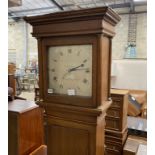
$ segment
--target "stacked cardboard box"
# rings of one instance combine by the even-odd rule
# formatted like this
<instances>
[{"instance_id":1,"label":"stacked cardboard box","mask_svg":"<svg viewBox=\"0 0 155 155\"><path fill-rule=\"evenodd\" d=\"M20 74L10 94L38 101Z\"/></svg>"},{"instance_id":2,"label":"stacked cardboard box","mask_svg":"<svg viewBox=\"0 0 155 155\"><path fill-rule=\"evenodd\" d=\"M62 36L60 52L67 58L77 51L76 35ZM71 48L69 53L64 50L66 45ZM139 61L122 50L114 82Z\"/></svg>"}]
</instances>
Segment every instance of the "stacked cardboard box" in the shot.
<instances>
[{"instance_id":1,"label":"stacked cardboard box","mask_svg":"<svg viewBox=\"0 0 155 155\"><path fill-rule=\"evenodd\" d=\"M128 101L127 103L128 97L128 91L126 90L118 90L112 89L111 92L111 97L113 101L113 102L110 108L108 109L106 119L105 139L105 141L106 148L105 149L106 155L121 155L123 151L123 147L127 137L127 115Z\"/></svg>"},{"instance_id":2,"label":"stacked cardboard box","mask_svg":"<svg viewBox=\"0 0 155 155\"><path fill-rule=\"evenodd\" d=\"M138 148L137 154L135 155L147 155L147 145L141 144L140 144Z\"/></svg>"},{"instance_id":3,"label":"stacked cardboard box","mask_svg":"<svg viewBox=\"0 0 155 155\"><path fill-rule=\"evenodd\" d=\"M144 148L146 153L146 151L147 139L145 138L131 135L129 136L128 137L124 146L123 151L123 155L135 155L139 154L142 148L142 146L139 145L141 144L146 145L144 146L143 146L143 150Z\"/></svg>"}]
</instances>

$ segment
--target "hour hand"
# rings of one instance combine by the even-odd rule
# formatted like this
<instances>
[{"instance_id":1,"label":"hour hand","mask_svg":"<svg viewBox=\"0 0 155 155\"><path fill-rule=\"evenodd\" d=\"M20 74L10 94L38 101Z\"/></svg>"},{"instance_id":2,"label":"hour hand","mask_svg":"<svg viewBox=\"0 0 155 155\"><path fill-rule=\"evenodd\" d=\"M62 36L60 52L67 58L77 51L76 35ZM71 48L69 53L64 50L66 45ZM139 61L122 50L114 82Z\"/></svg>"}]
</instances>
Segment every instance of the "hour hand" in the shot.
<instances>
[{"instance_id":1,"label":"hour hand","mask_svg":"<svg viewBox=\"0 0 155 155\"><path fill-rule=\"evenodd\" d=\"M84 64L82 64L78 66L70 69L69 68L68 72L76 71L78 68L83 67L84 67Z\"/></svg>"},{"instance_id":2,"label":"hour hand","mask_svg":"<svg viewBox=\"0 0 155 155\"><path fill-rule=\"evenodd\" d=\"M89 72L89 68L78 68L74 71L76 71L85 70L83 71Z\"/></svg>"}]
</instances>

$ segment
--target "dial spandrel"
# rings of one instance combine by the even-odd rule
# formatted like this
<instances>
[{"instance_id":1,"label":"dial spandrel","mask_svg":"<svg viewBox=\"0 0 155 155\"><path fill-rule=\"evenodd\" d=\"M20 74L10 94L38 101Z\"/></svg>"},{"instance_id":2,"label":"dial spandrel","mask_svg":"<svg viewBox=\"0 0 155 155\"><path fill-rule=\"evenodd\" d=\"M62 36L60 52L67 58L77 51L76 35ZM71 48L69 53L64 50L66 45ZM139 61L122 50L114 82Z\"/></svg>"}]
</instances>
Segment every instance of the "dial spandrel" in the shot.
<instances>
[{"instance_id":1,"label":"dial spandrel","mask_svg":"<svg viewBox=\"0 0 155 155\"><path fill-rule=\"evenodd\" d=\"M92 45L70 45L68 46L53 46L49 47L48 52L48 89L52 89L54 94L68 94L68 90L75 90L75 95L82 96L91 96L92 94Z\"/></svg>"}]
</instances>

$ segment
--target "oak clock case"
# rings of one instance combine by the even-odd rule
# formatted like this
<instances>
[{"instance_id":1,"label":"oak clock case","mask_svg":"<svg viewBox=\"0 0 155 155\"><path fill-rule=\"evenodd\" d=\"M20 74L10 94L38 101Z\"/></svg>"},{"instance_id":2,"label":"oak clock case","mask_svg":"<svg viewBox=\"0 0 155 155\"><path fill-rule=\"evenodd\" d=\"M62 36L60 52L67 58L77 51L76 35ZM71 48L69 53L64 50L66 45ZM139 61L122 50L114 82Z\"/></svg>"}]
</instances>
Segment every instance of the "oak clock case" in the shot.
<instances>
[{"instance_id":1,"label":"oak clock case","mask_svg":"<svg viewBox=\"0 0 155 155\"><path fill-rule=\"evenodd\" d=\"M43 60L44 80L44 87L45 85L44 92L44 100L48 102L52 101L55 103L59 103L91 107L91 106L95 106L95 100L96 96L95 94L96 90L96 86L95 82L96 78L96 70L93 68L96 68L96 48L97 50L96 38L92 36L82 36L80 37L76 36L74 37L55 37L48 39L44 39L42 44L44 56Z\"/></svg>"},{"instance_id":2,"label":"oak clock case","mask_svg":"<svg viewBox=\"0 0 155 155\"><path fill-rule=\"evenodd\" d=\"M119 22L120 18L113 10L107 7L101 7L99 8L95 8L72 11L67 11L34 17L28 17L24 19L33 26L33 30L32 34L37 38L38 42L39 68L39 76L40 98L38 104L45 109L45 116L44 116L47 126L47 155L104 155L104 142L105 118L106 112L112 102L108 100L110 89L110 75L111 53L111 39L115 34L114 29L115 25Z\"/></svg>"}]
</instances>

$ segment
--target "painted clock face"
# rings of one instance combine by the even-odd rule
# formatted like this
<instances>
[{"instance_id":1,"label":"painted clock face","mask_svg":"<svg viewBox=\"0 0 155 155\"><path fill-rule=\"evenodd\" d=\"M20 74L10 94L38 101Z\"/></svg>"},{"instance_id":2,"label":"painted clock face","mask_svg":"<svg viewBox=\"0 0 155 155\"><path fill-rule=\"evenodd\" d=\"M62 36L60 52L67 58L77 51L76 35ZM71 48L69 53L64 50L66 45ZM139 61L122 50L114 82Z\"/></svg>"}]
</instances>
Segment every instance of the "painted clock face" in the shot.
<instances>
[{"instance_id":1,"label":"painted clock face","mask_svg":"<svg viewBox=\"0 0 155 155\"><path fill-rule=\"evenodd\" d=\"M92 96L92 45L88 44L90 45L79 45L59 46L52 46L48 48L48 93L53 94L65 94L69 95L88 96Z\"/></svg>"}]
</instances>

